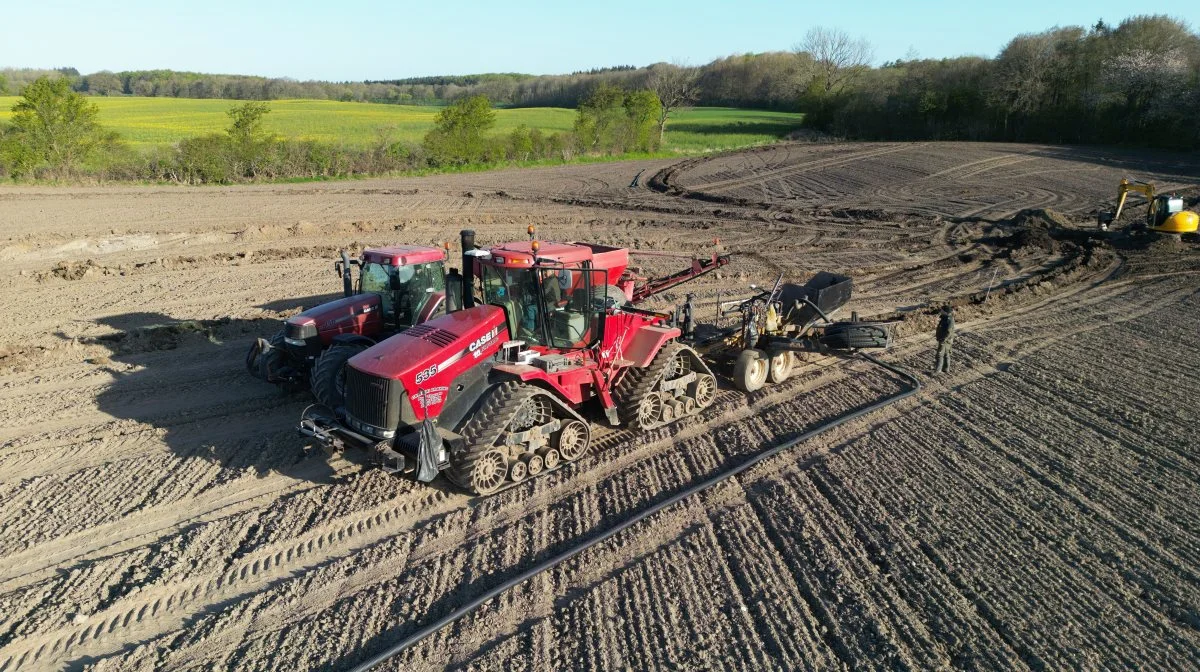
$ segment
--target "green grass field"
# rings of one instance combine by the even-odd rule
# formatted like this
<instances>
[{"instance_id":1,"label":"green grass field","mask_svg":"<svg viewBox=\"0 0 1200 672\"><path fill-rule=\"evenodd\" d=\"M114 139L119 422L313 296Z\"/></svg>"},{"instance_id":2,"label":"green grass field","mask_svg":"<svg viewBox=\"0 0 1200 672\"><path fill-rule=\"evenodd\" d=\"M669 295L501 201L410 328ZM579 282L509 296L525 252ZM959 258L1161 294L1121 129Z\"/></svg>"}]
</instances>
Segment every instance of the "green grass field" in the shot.
<instances>
[{"instance_id":1,"label":"green grass field","mask_svg":"<svg viewBox=\"0 0 1200 672\"><path fill-rule=\"evenodd\" d=\"M419 142L431 126L439 108L424 106L408 106L311 100L279 100L270 102L271 111L266 118L267 128L281 136L360 146L372 144L384 128L394 140ZM227 110L242 101L162 98L115 97L91 98L100 108L100 121L134 146L141 148L170 144L184 138L222 131L228 125ZM802 114L721 108L697 108L681 113L667 125L666 150L696 152L737 147L774 141L800 126ZM571 130L575 117L575 110L558 108L497 109L497 124L492 133L505 134L523 123L548 133ZM0 97L0 121L8 120L17 97Z\"/></svg>"}]
</instances>

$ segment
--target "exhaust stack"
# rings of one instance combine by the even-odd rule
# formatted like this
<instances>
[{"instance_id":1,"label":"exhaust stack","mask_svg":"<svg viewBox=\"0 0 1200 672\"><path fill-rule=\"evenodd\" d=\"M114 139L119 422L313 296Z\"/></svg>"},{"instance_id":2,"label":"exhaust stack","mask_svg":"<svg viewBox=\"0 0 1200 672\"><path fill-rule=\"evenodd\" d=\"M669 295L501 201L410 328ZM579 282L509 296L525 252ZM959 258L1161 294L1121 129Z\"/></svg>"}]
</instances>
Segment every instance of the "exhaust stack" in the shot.
<instances>
[{"instance_id":1,"label":"exhaust stack","mask_svg":"<svg viewBox=\"0 0 1200 672\"><path fill-rule=\"evenodd\" d=\"M474 258L469 253L475 250L475 230L465 229L460 231L462 259L461 279L462 277L461 300L462 308L470 308L474 306L474 297L473 293L475 270Z\"/></svg>"},{"instance_id":2,"label":"exhaust stack","mask_svg":"<svg viewBox=\"0 0 1200 672\"><path fill-rule=\"evenodd\" d=\"M351 263L347 250L342 249L341 252L341 269L343 282L344 296L349 297L354 295L351 267Z\"/></svg>"}]
</instances>

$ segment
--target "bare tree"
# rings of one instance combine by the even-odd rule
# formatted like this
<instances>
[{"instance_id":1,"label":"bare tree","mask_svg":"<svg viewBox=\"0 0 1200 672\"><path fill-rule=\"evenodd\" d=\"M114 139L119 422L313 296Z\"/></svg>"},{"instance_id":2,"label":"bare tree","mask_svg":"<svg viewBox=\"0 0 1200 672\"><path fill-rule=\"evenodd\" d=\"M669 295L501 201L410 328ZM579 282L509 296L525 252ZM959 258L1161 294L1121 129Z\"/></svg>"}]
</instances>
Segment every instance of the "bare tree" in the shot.
<instances>
[{"instance_id":1,"label":"bare tree","mask_svg":"<svg viewBox=\"0 0 1200 672\"><path fill-rule=\"evenodd\" d=\"M807 32L803 41L794 47L796 53L807 53L813 60L816 75L824 92L829 93L840 91L869 68L874 55L872 46L864 39L853 39L843 30L814 27Z\"/></svg>"},{"instance_id":2,"label":"bare tree","mask_svg":"<svg viewBox=\"0 0 1200 672\"><path fill-rule=\"evenodd\" d=\"M699 98L700 89L698 85L700 69L679 63L659 63L650 67L646 87L657 95L661 103L661 108L657 120L659 144L663 142L666 124L672 114L686 109L694 104Z\"/></svg>"}]
</instances>

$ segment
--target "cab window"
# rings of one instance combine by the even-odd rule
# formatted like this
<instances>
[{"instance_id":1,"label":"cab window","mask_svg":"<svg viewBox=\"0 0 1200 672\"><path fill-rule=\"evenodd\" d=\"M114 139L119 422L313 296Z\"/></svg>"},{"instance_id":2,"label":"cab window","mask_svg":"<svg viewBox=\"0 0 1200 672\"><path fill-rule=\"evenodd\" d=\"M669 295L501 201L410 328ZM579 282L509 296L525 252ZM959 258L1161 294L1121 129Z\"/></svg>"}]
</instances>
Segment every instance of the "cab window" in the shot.
<instances>
[{"instance_id":1,"label":"cab window","mask_svg":"<svg viewBox=\"0 0 1200 672\"><path fill-rule=\"evenodd\" d=\"M515 338L531 344L567 349L588 347L598 341L603 317L604 296L597 303L595 293L605 291L605 272L567 267L540 267L529 269L506 269L484 265L481 274L485 302L505 309L510 332Z\"/></svg>"}]
</instances>

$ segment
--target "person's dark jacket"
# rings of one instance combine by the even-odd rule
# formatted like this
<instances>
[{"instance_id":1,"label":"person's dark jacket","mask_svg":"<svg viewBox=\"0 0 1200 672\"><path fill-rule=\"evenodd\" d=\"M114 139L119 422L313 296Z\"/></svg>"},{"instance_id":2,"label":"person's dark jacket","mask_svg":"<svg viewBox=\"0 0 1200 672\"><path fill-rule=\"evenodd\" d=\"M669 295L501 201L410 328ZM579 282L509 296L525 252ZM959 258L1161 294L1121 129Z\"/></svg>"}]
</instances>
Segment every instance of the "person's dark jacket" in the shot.
<instances>
[{"instance_id":1,"label":"person's dark jacket","mask_svg":"<svg viewBox=\"0 0 1200 672\"><path fill-rule=\"evenodd\" d=\"M953 339L955 330L954 319L952 313L943 313L939 321L936 332L936 337L939 342Z\"/></svg>"}]
</instances>

